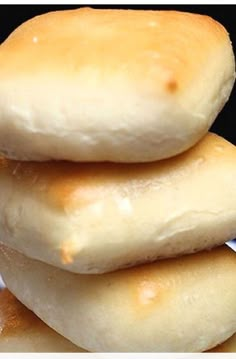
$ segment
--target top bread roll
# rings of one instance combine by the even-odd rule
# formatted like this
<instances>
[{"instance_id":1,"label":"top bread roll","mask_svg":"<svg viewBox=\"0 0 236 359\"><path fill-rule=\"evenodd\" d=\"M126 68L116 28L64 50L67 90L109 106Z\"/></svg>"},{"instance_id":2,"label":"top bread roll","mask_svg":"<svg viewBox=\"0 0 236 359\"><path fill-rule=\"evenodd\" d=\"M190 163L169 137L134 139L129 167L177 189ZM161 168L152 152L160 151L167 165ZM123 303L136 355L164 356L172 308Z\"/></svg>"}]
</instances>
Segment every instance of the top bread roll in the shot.
<instances>
[{"instance_id":1,"label":"top bread roll","mask_svg":"<svg viewBox=\"0 0 236 359\"><path fill-rule=\"evenodd\" d=\"M144 162L167 158L182 152L195 144L207 131L228 98L232 88L235 76L235 68L233 52L229 37L223 26L207 16L174 11L105 10L83 9L53 12L36 17L17 28L0 47L0 153L10 158L24 160L38 160L61 159L76 161Z\"/></svg>"}]
</instances>

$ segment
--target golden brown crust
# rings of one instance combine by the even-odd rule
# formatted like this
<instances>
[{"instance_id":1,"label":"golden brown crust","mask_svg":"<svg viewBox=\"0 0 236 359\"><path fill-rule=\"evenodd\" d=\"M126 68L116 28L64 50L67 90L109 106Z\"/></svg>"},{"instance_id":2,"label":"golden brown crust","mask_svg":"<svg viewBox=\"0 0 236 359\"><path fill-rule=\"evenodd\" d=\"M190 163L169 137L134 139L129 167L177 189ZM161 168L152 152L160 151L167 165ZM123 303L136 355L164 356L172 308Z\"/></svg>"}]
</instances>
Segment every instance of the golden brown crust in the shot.
<instances>
[{"instance_id":1,"label":"golden brown crust","mask_svg":"<svg viewBox=\"0 0 236 359\"><path fill-rule=\"evenodd\" d=\"M207 132L218 114L228 99L235 79L235 64L232 46L228 35L223 26L207 16L174 11L102 10L82 9L53 12L33 18L16 29L0 47L0 153L10 159L43 161L48 160L65 160L79 162L99 162L106 161L123 163L148 162L170 158L187 150L198 142Z\"/></svg>"},{"instance_id":2,"label":"golden brown crust","mask_svg":"<svg viewBox=\"0 0 236 359\"><path fill-rule=\"evenodd\" d=\"M233 336L223 343L208 351L209 352L218 352L229 353L236 352L236 332Z\"/></svg>"},{"instance_id":3,"label":"golden brown crust","mask_svg":"<svg viewBox=\"0 0 236 359\"><path fill-rule=\"evenodd\" d=\"M28 309L15 297L11 293L8 289L0 290L0 353L7 352L32 352L36 353L40 352L84 352L84 350L74 345L49 327L32 312Z\"/></svg>"},{"instance_id":4,"label":"golden brown crust","mask_svg":"<svg viewBox=\"0 0 236 359\"><path fill-rule=\"evenodd\" d=\"M35 73L48 72L52 75L57 74L74 77L84 70L91 68L95 72L99 70L99 77L110 77L115 74L126 74L130 81L137 83L141 79L150 82L147 88L172 94L176 94L193 82L206 63L208 58L213 56L218 47L229 42L227 33L221 25L209 17L200 15L174 11L103 10L81 8L83 9L52 12L34 18L17 28L0 47L0 76L30 76Z\"/></svg>"},{"instance_id":5,"label":"golden brown crust","mask_svg":"<svg viewBox=\"0 0 236 359\"><path fill-rule=\"evenodd\" d=\"M142 265L112 273L104 274L109 278L111 282L119 286L125 283L125 287L130 289L130 296L132 303L131 307L134 309L135 315L144 317L149 315L153 308L166 308L173 299L179 295L178 288L184 277L185 284L191 283L192 278L204 277L205 273L214 271L214 267L217 266L217 273L223 273L224 271L236 269L236 255L233 250L226 246L222 246L210 251L204 251L190 255L186 255L180 258L168 259L162 260L149 264Z\"/></svg>"},{"instance_id":6,"label":"golden brown crust","mask_svg":"<svg viewBox=\"0 0 236 359\"><path fill-rule=\"evenodd\" d=\"M1 337L5 336L9 337L14 335L18 335L23 332L29 330L31 331L40 329L40 327L47 327L37 316L18 301L16 297L14 297L6 288L0 292L0 307Z\"/></svg>"},{"instance_id":7,"label":"golden brown crust","mask_svg":"<svg viewBox=\"0 0 236 359\"><path fill-rule=\"evenodd\" d=\"M166 160L143 164L82 163L60 162L27 162L13 161L1 158L0 161L0 176L6 174L8 178L18 182L18 186L29 188L37 194L42 200L47 202L59 210L78 208L85 206L101 197L105 197L108 193L125 191L133 196L154 186L166 186L173 178L181 176L194 170L200 166L209 166L210 163L223 161L225 166L227 162L231 163L236 160L236 147L222 138L214 134L209 133L194 147L188 151L176 157Z\"/></svg>"}]
</instances>

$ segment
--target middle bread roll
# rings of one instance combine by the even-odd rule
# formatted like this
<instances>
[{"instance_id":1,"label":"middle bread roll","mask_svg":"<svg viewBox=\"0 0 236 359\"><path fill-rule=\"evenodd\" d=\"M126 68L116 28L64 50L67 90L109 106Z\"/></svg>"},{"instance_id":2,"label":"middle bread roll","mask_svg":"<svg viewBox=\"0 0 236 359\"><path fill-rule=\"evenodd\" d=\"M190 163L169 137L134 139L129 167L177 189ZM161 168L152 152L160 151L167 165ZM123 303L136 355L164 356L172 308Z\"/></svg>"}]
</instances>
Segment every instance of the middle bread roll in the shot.
<instances>
[{"instance_id":1,"label":"middle bread roll","mask_svg":"<svg viewBox=\"0 0 236 359\"><path fill-rule=\"evenodd\" d=\"M208 134L200 143L190 150L174 158L153 163L129 165L115 164L83 164L64 162L33 163L12 161L4 159L0 160L0 225L1 241L10 247L28 256L71 271L81 273L102 273L154 260L158 258L170 257L194 252L222 244L236 236L236 147L217 135Z\"/></svg>"}]
</instances>

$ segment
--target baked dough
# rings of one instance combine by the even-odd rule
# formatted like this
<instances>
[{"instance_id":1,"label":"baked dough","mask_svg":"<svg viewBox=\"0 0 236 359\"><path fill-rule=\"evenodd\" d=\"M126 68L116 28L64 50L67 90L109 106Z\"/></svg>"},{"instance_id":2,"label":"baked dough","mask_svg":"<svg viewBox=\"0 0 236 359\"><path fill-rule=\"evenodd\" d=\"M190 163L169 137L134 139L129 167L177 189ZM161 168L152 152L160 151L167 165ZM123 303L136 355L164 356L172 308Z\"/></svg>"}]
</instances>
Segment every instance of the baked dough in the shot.
<instances>
[{"instance_id":1,"label":"baked dough","mask_svg":"<svg viewBox=\"0 0 236 359\"><path fill-rule=\"evenodd\" d=\"M214 348L208 351L211 352L217 352L232 353L236 353L236 334L233 335L233 336L223 343Z\"/></svg>"},{"instance_id":2,"label":"baked dough","mask_svg":"<svg viewBox=\"0 0 236 359\"><path fill-rule=\"evenodd\" d=\"M146 164L86 164L63 162L17 162L4 159L0 160L0 241L28 256L71 271L81 273L102 273L154 260L160 258L171 257L193 252L216 246L236 237L236 147L217 135L209 134L198 145L178 157Z\"/></svg>"},{"instance_id":3,"label":"baked dough","mask_svg":"<svg viewBox=\"0 0 236 359\"><path fill-rule=\"evenodd\" d=\"M49 160L135 162L144 162L167 158L187 150L203 137L228 99L235 79L235 64L231 43L227 32L221 24L206 16L174 11L106 10L82 9L52 12L33 18L16 29L0 47L0 153L9 158L24 160Z\"/></svg>"},{"instance_id":4,"label":"baked dough","mask_svg":"<svg viewBox=\"0 0 236 359\"><path fill-rule=\"evenodd\" d=\"M32 310L46 323L55 330L77 345L93 352L200 352L205 351L228 339L236 332L236 253L226 245L212 250L184 256L179 258L160 261L154 263L101 275L88 275L74 274L48 265L39 261L30 259L6 247L0 247L0 270L7 286L24 304Z\"/></svg>"},{"instance_id":5,"label":"baked dough","mask_svg":"<svg viewBox=\"0 0 236 359\"><path fill-rule=\"evenodd\" d=\"M0 291L0 352L76 352L84 352L84 350L76 346L58 334L41 321L34 313L29 310L22 304L6 289Z\"/></svg>"}]
</instances>

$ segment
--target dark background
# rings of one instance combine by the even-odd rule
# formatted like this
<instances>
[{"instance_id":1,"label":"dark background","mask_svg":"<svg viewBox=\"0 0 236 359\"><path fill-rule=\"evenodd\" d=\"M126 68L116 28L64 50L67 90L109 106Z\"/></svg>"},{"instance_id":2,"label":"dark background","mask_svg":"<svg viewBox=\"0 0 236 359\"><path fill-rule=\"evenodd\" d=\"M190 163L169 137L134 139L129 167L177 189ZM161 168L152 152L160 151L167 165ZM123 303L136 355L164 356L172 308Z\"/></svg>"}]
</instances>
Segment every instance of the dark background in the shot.
<instances>
[{"instance_id":1,"label":"dark background","mask_svg":"<svg viewBox=\"0 0 236 359\"><path fill-rule=\"evenodd\" d=\"M209 15L224 25L230 34L231 40L232 41L235 53L236 53L236 5L145 5L124 5L102 5L100 6L91 6L95 8L125 8L154 9L152 10L165 9L170 10L172 9ZM84 5L0 5L0 43L19 25L23 22L32 17L49 11L59 10L73 8L77 8ZM234 119L236 111L236 85L226 106L218 116L217 119L211 129L214 132L224 137L236 145L236 128Z\"/></svg>"}]
</instances>

